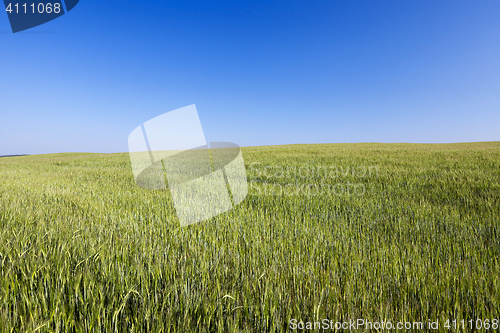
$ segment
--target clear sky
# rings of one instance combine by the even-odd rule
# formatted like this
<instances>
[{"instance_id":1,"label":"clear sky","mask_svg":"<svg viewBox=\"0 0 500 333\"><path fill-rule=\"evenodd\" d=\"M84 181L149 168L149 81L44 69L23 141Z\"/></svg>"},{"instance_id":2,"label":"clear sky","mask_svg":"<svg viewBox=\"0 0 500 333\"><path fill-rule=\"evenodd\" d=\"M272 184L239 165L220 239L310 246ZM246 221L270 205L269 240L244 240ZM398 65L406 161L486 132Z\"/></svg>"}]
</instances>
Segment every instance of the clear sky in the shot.
<instances>
[{"instance_id":1,"label":"clear sky","mask_svg":"<svg viewBox=\"0 0 500 333\"><path fill-rule=\"evenodd\" d=\"M126 152L128 135L138 125L165 112L196 103L207 141L231 141L241 146L304 143L367 142L428 142L500 141L500 0L347 0L255 1L251 0L109 1L82 0L71 12L39 27L12 34L6 13L0 13L0 155L64 152Z\"/></svg>"}]
</instances>

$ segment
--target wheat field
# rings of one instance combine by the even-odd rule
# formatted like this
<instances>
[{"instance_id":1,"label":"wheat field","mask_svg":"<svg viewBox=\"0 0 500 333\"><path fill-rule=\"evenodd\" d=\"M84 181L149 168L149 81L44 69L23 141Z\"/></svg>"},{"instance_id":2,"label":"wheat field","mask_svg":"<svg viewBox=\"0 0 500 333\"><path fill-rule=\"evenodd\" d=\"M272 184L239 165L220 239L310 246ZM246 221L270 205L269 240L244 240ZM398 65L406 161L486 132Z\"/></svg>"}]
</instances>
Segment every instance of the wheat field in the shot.
<instances>
[{"instance_id":1,"label":"wheat field","mask_svg":"<svg viewBox=\"0 0 500 333\"><path fill-rule=\"evenodd\" d=\"M387 144L369 143L271 146L242 148L249 185L248 197L232 210L206 221L180 228L169 190L148 190L135 186L128 154L95 154L79 153L0 158L0 332L280 332L293 330L291 322L346 321L359 319L397 322L463 320L489 320L492 325L500 316L500 142L450 144ZM441 324L438 331L450 331Z\"/></svg>"}]
</instances>

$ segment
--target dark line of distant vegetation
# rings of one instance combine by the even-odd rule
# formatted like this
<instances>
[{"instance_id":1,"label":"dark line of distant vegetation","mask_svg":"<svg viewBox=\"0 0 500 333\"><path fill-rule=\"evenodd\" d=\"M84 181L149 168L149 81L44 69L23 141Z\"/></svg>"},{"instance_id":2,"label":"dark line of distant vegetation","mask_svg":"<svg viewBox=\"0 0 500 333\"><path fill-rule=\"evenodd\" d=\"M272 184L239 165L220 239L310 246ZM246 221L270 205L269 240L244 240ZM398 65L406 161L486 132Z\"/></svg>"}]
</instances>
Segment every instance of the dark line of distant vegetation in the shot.
<instances>
[{"instance_id":1,"label":"dark line of distant vegetation","mask_svg":"<svg viewBox=\"0 0 500 333\"><path fill-rule=\"evenodd\" d=\"M0 158L5 157L13 157L24 156L28 156L28 154L20 154L16 155L0 155Z\"/></svg>"}]
</instances>

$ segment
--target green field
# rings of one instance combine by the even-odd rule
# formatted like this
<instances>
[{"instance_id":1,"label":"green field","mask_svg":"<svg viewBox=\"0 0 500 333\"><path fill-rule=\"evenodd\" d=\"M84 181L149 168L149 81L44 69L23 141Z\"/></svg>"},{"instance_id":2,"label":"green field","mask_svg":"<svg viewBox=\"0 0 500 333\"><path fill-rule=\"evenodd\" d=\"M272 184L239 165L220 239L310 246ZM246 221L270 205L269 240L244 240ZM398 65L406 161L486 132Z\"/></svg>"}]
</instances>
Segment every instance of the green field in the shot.
<instances>
[{"instance_id":1,"label":"green field","mask_svg":"<svg viewBox=\"0 0 500 333\"><path fill-rule=\"evenodd\" d=\"M178 332L277 332L290 330L290 320L310 322L323 320L346 321L362 318L373 322L440 321L440 332L446 320L489 320L491 325L500 318L500 142L453 144L335 144L252 147L242 148L251 189L248 197L234 209L207 221L180 228L168 190L146 190L135 186L128 154L63 154L0 158L0 331L77 332L151 331Z\"/></svg>"}]
</instances>

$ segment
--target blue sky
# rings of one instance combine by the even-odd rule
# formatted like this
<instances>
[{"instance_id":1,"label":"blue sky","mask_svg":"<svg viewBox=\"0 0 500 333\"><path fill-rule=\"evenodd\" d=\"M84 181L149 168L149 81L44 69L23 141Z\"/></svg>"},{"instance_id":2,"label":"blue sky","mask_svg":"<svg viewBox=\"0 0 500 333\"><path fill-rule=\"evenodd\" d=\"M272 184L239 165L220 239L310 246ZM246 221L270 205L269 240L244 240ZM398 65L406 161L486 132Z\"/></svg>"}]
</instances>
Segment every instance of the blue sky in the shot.
<instances>
[{"instance_id":1,"label":"blue sky","mask_svg":"<svg viewBox=\"0 0 500 333\"><path fill-rule=\"evenodd\" d=\"M0 71L0 154L72 152L126 152L128 134L140 124L162 113L196 103L207 141L229 141L244 146L301 143L370 142L428 142L500 141L500 0L463 0L404 0L254 1L250 0L114 1L82 0L71 12L44 25L12 35L6 13L0 13L1 66Z\"/></svg>"}]
</instances>

